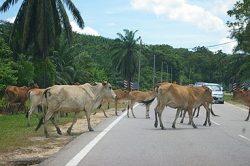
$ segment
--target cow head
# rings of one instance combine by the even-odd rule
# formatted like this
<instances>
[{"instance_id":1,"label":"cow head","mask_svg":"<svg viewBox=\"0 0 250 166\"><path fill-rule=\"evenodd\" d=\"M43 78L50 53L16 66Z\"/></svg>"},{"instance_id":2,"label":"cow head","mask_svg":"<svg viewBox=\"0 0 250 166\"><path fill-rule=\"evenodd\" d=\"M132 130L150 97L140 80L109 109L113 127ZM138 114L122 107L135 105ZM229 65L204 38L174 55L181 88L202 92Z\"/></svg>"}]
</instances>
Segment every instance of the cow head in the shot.
<instances>
[{"instance_id":1,"label":"cow head","mask_svg":"<svg viewBox=\"0 0 250 166\"><path fill-rule=\"evenodd\" d=\"M102 94L104 98L116 98L116 94L115 93L112 89L112 88L111 84L105 81L101 83L102 85L102 93L104 94Z\"/></svg>"}]
</instances>

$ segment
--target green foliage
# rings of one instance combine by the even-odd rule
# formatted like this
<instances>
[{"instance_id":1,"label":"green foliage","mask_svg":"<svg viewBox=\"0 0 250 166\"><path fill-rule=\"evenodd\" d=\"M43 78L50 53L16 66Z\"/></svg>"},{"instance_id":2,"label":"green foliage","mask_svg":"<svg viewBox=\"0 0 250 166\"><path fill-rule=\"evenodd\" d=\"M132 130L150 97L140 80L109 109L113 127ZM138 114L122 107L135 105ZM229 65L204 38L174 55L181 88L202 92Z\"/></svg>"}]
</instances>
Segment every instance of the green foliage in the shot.
<instances>
[{"instance_id":1,"label":"green foliage","mask_svg":"<svg viewBox=\"0 0 250 166\"><path fill-rule=\"evenodd\" d=\"M118 33L116 34L120 37L116 39L114 44L112 48L112 62L115 68L121 75L124 79L128 81L128 88L130 88L130 82L134 80L134 77L137 70L138 62L138 53L139 55L138 49L139 51L137 44L136 44L140 39L140 37L135 39L135 35L137 31L130 31L126 29L124 29L125 35L123 36L122 34Z\"/></svg>"},{"instance_id":2,"label":"green foliage","mask_svg":"<svg viewBox=\"0 0 250 166\"><path fill-rule=\"evenodd\" d=\"M250 0L244 0L242 1L237 1L234 5L233 9L227 12L230 17L234 17L235 19L232 21L228 21L227 23L228 27L232 28L231 38L235 38L236 39L238 43L236 49L235 47L235 51L242 51L249 55L250 53L250 22L249 18L250 14Z\"/></svg>"},{"instance_id":3,"label":"green foliage","mask_svg":"<svg viewBox=\"0 0 250 166\"><path fill-rule=\"evenodd\" d=\"M13 62L12 57L12 52L8 46L2 38L0 36L0 96L3 96L5 88L8 86L6 85L11 85L16 84L17 80L17 75L16 77L17 70L14 69L15 62Z\"/></svg>"}]
</instances>

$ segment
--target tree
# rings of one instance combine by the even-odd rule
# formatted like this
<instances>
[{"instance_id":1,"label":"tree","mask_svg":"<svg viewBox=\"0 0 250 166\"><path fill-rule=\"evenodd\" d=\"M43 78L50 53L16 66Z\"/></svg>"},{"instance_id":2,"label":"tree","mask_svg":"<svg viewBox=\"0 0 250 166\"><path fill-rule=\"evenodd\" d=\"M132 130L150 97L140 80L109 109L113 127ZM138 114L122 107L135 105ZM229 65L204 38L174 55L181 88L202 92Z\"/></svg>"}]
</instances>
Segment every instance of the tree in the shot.
<instances>
[{"instance_id":1,"label":"tree","mask_svg":"<svg viewBox=\"0 0 250 166\"><path fill-rule=\"evenodd\" d=\"M238 44L235 49L235 51L242 51L249 55L250 53L250 18L249 20L250 14L250 0L244 0L242 1L237 1L234 5L233 9L227 12L230 17L235 17L235 20L233 21L228 21L227 23L228 27L232 28L231 37L231 38L235 38L238 42Z\"/></svg>"},{"instance_id":2,"label":"tree","mask_svg":"<svg viewBox=\"0 0 250 166\"><path fill-rule=\"evenodd\" d=\"M139 51L138 45L136 44L140 39L140 37L139 37L135 39L135 35L137 31L132 31L125 29L124 30L125 34L124 37L121 33L117 33L117 36L118 34L119 38L115 39L115 44L113 45L112 52L113 50L112 57L112 61L116 70L122 75L125 80L128 80L129 84L128 89L130 89L130 82L134 80L133 79L135 75L137 70L137 66Z\"/></svg>"},{"instance_id":3,"label":"tree","mask_svg":"<svg viewBox=\"0 0 250 166\"><path fill-rule=\"evenodd\" d=\"M10 39L11 46L14 52L23 52L28 50L32 50L35 58L43 59L44 63L43 67L46 74L46 68L47 64L44 62L48 62L45 57L49 56L49 52L54 50L58 42L60 34L61 34L62 28L65 30L67 38L71 43L72 39L72 31L68 16L64 7L64 3L72 14L78 25L82 28L84 27L84 23L80 13L71 0L50 0L46 1L42 0L23 0L23 1L14 22L13 28ZM6 12L10 7L12 5L16 4L19 0L5 0L5 1L0 8L0 12Z\"/></svg>"}]
</instances>

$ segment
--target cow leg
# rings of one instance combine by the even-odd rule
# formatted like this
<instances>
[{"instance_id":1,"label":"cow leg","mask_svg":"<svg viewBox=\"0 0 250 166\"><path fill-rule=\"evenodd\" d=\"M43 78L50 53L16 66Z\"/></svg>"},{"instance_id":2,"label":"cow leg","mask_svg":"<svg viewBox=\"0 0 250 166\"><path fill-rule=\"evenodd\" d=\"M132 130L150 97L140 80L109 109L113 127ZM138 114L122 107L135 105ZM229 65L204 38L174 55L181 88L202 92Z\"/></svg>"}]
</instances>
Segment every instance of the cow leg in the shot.
<instances>
[{"instance_id":1,"label":"cow leg","mask_svg":"<svg viewBox=\"0 0 250 166\"><path fill-rule=\"evenodd\" d=\"M182 117L183 111L182 109L180 112L180 117Z\"/></svg>"},{"instance_id":2,"label":"cow leg","mask_svg":"<svg viewBox=\"0 0 250 166\"><path fill-rule=\"evenodd\" d=\"M149 114L149 110L150 104L146 104L146 119L149 119L150 118Z\"/></svg>"},{"instance_id":3,"label":"cow leg","mask_svg":"<svg viewBox=\"0 0 250 166\"><path fill-rule=\"evenodd\" d=\"M180 109L178 108L176 112L175 120L173 121L172 128L177 128L175 126L177 118L178 118L179 114L182 109ZM184 113L183 116L184 118Z\"/></svg>"},{"instance_id":4,"label":"cow leg","mask_svg":"<svg viewBox=\"0 0 250 166\"><path fill-rule=\"evenodd\" d=\"M34 111L35 114L38 119L39 119L38 114L38 107L31 106L30 110L26 113L27 123L27 127L31 126L30 125L30 118L33 111Z\"/></svg>"},{"instance_id":5,"label":"cow leg","mask_svg":"<svg viewBox=\"0 0 250 166\"><path fill-rule=\"evenodd\" d=\"M118 100L117 99L115 99L115 115L118 116L118 113L117 114ZM109 104L109 103L108 103ZM109 105L108 105L109 106Z\"/></svg>"},{"instance_id":6,"label":"cow leg","mask_svg":"<svg viewBox=\"0 0 250 166\"><path fill-rule=\"evenodd\" d=\"M197 112L196 118L197 117L199 116L200 108L200 107L196 108L198 109Z\"/></svg>"},{"instance_id":7,"label":"cow leg","mask_svg":"<svg viewBox=\"0 0 250 166\"><path fill-rule=\"evenodd\" d=\"M244 120L247 121L249 120L250 112L250 107L249 110L247 118Z\"/></svg>"},{"instance_id":8,"label":"cow leg","mask_svg":"<svg viewBox=\"0 0 250 166\"><path fill-rule=\"evenodd\" d=\"M188 111L187 109L189 116L189 120L191 123L193 127L193 128L197 128L198 127L194 124L193 119L192 112L192 108L188 108Z\"/></svg>"},{"instance_id":9,"label":"cow leg","mask_svg":"<svg viewBox=\"0 0 250 166\"><path fill-rule=\"evenodd\" d=\"M48 121L53 114L53 112L49 110L48 110L45 116L44 121L44 132L46 137L48 138L49 137L48 130Z\"/></svg>"},{"instance_id":10,"label":"cow leg","mask_svg":"<svg viewBox=\"0 0 250 166\"><path fill-rule=\"evenodd\" d=\"M196 107L193 112L193 118L195 115L195 113L197 109Z\"/></svg>"},{"instance_id":11,"label":"cow leg","mask_svg":"<svg viewBox=\"0 0 250 166\"><path fill-rule=\"evenodd\" d=\"M157 128L158 124L158 120L157 115L158 117L157 113L157 109L156 111L157 107L157 105L155 109L154 108L155 116L155 120L154 127Z\"/></svg>"},{"instance_id":12,"label":"cow leg","mask_svg":"<svg viewBox=\"0 0 250 166\"><path fill-rule=\"evenodd\" d=\"M203 125L204 126L208 125L207 124L208 122L209 126L211 126L210 115L210 110L209 105L205 104L204 107L206 111L206 119Z\"/></svg>"},{"instance_id":13,"label":"cow leg","mask_svg":"<svg viewBox=\"0 0 250 166\"><path fill-rule=\"evenodd\" d=\"M183 110L179 111L182 113L182 111L184 111L183 114L182 118L180 122L181 123L183 123L185 117L186 111L187 110ZM177 109L177 111L178 111L178 110Z\"/></svg>"},{"instance_id":14,"label":"cow leg","mask_svg":"<svg viewBox=\"0 0 250 166\"><path fill-rule=\"evenodd\" d=\"M212 105L211 103L211 114L214 116L220 116L218 115L217 115L213 112Z\"/></svg>"},{"instance_id":15,"label":"cow leg","mask_svg":"<svg viewBox=\"0 0 250 166\"><path fill-rule=\"evenodd\" d=\"M62 135L62 133L59 127L56 123L55 118L53 115L50 119L52 123L55 127L58 134L61 135Z\"/></svg>"},{"instance_id":16,"label":"cow leg","mask_svg":"<svg viewBox=\"0 0 250 166\"><path fill-rule=\"evenodd\" d=\"M161 129L164 130L165 129L162 122L162 111L158 112L158 115Z\"/></svg>"},{"instance_id":17,"label":"cow leg","mask_svg":"<svg viewBox=\"0 0 250 166\"><path fill-rule=\"evenodd\" d=\"M89 110L84 110L85 112L86 117L88 125L88 130L90 131L94 131L92 127L91 128L90 120L90 116L91 112L90 114L91 111L89 111L93 109L87 109Z\"/></svg>"},{"instance_id":18,"label":"cow leg","mask_svg":"<svg viewBox=\"0 0 250 166\"><path fill-rule=\"evenodd\" d=\"M133 107L135 103L136 102L132 102L130 106L131 110L131 112L134 118L136 118L133 111Z\"/></svg>"},{"instance_id":19,"label":"cow leg","mask_svg":"<svg viewBox=\"0 0 250 166\"><path fill-rule=\"evenodd\" d=\"M73 126L76 122L79 114L81 112L75 112L73 119L73 121L71 125L67 130L67 132L70 136L71 133L71 129L72 131Z\"/></svg>"}]
</instances>

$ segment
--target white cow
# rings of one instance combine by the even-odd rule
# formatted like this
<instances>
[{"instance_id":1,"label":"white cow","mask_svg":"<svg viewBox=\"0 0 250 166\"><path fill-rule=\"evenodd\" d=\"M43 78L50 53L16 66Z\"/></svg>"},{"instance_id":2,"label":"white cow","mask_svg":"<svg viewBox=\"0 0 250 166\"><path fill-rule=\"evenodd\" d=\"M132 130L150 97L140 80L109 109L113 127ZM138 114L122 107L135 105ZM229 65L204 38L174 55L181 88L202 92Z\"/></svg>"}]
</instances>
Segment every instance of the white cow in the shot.
<instances>
[{"instance_id":1,"label":"white cow","mask_svg":"<svg viewBox=\"0 0 250 166\"><path fill-rule=\"evenodd\" d=\"M98 85L93 86L88 83L81 85L55 85L51 87L46 89L44 93L44 97L46 101L47 108L47 112L44 119L44 131L47 138L49 136L48 131L48 121L53 114L59 111L64 112L75 112L75 114L71 126L68 128L67 133L70 134L73 126L76 122L80 111L84 111L87 119L88 127L89 131L93 131L93 130L90 124L90 116L93 109L98 107L103 99L104 98L108 98L112 97L115 98L116 96L111 87L110 83L103 82L105 83L95 83ZM58 134L61 134L60 128L54 123Z\"/></svg>"},{"instance_id":2,"label":"white cow","mask_svg":"<svg viewBox=\"0 0 250 166\"><path fill-rule=\"evenodd\" d=\"M30 126L30 117L33 111L37 117L38 119L38 110L39 106L42 106L42 100L43 94L45 90L46 89L42 89L34 88L36 89L32 89L28 91L28 97L30 101L31 105L30 104L30 109L27 113L26 115L27 119L27 126Z\"/></svg>"}]
</instances>

